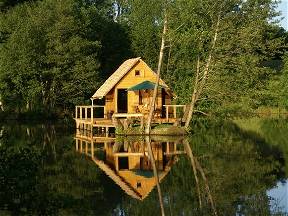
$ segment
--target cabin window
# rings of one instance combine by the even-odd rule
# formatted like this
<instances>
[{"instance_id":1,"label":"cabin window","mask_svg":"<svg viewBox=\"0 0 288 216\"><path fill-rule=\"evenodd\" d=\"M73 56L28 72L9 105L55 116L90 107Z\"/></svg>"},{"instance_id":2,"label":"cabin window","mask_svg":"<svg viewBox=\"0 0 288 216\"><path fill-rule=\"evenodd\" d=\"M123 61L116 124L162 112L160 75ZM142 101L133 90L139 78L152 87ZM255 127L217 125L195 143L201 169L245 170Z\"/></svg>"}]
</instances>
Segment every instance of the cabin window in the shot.
<instances>
[{"instance_id":1,"label":"cabin window","mask_svg":"<svg viewBox=\"0 0 288 216\"><path fill-rule=\"evenodd\" d=\"M141 74L140 75L140 70L135 70L135 76L140 76Z\"/></svg>"}]
</instances>

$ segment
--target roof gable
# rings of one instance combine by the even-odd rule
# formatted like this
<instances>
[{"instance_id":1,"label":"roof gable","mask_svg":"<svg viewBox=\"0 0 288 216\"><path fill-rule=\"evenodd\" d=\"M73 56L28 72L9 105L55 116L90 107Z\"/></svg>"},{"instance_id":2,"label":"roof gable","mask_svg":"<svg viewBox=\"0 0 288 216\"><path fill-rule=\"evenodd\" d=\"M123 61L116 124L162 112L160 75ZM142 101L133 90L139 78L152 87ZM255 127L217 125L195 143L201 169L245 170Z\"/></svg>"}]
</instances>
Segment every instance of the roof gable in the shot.
<instances>
[{"instance_id":1,"label":"roof gable","mask_svg":"<svg viewBox=\"0 0 288 216\"><path fill-rule=\"evenodd\" d=\"M139 57L137 58L129 59L127 60L123 63L120 66L104 83L94 94L92 97L93 98L101 98L105 96L123 77L138 63L141 58Z\"/></svg>"}]
</instances>

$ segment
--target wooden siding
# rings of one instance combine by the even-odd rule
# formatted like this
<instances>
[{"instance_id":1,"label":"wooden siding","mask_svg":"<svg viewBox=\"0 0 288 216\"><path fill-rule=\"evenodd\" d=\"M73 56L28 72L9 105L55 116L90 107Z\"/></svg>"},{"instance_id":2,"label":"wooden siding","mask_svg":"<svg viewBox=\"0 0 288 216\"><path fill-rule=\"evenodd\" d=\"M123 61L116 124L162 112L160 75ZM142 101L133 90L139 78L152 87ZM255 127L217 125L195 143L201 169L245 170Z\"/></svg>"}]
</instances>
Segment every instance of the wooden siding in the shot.
<instances>
[{"instance_id":1,"label":"wooden siding","mask_svg":"<svg viewBox=\"0 0 288 216\"><path fill-rule=\"evenodd\" d=\"M114 98L117 98L117 89L127 89L144 81L147 80L155 83L157 78L156 74L153 72L143 60L140 60L115 86L114 89ZM135 113L136 111L134 106L139 105L139 91L128 91L128 113ZM162 101L161 92L159 89L155 107L161 109ZM114 104L114 111L117 112L117 100ZM149 100L152 100L152 96L153 90L149 90L150 95L151 99ZM166 85L161 79L160 81L160 85L166 86ZM140 71L140 75L135 75L135 71ZM166 102L168 105L171 100L166 100Z\"/></svg>"}]
</instances>

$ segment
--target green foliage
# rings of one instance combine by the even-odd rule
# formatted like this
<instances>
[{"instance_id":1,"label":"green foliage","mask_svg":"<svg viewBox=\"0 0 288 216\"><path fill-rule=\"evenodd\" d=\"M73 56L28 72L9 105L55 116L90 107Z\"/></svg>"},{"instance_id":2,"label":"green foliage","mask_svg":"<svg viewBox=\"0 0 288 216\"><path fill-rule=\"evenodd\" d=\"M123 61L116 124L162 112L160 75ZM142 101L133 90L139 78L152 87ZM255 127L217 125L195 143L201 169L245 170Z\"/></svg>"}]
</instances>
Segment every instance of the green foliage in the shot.
<instances>
[{"instance_id":1,"label":"green foliage","mask_svg":"<svg viewBox=\"0 0 288 216\"><path fill-rule=\"evenodd\" d=\"M197 104L200 110L218 113L223 112L235 116L235 108L240 107L244 110L249 110L264 106L274 107L287 105L285 79L287 66L282 70L283 53L287 50L287 32L278 26L275 18L278 14L276 10L276 2L272 0L259 1L249 0L231 0L227 1L217 0L186 0L174 1L106 0L89 1L85 0L45 0L41 1L2 1L3 9L0 19L0 85L1 97L5 108L13 112L37 111L41 113L53 111L60 112L72 109L75 104L88 103L92 94L120 64L124 60L133 55L141 56L154 70L157 66L164 14L167 13L168 25L162 70L163 78L175 92L177 96L176 103L189 103L194 83L197 61L199 57L201 71L205 70L210 52L212 59L208 81ZM215 47L212 51L211 43L217 30L217 38ZM219 29L216 29L218 16L220 18Z\"/></svg>"},{"instance_id":2,"label":"green foliage","mask_svg":"<svg viewBox=\"0 0 288 216\"><path fill-rule=\"evenodd\" d=\"M0 79L0 90L4 106L17 112L41 110L45 112L55 111L55 108L66 109L71 109L77 104L84 103L100 85L107 76L105 73L111 73L117 64L129 55L130 49L125 36L127 31L114 22L109 15L109 5L103 2L96 5L85 1L69 0L60 1L52 0L47 0L31 4L22 4L6 12L1 14L1 37L2 41L0 53L1 62Z\"/></svg>"},{"instance_id":3,"label":"green foliage","mask_svg":"<svg viewBox=\"0 0 288 216\"><path fill-rule=\"evenodd\" d=\"M284 108L288 109L288 88L287 84L288 80L288 54L286 53L284 60L284 65L283 72L281 76L280 83L280 90L279 88L280 95L281 95L279 104L281 104Z\"/></svg>"},{"instance_id":4,"label":"green foliage","mask_svg":"<svg viewBox=\"0 0 288 216\"><path fill-rule=\"evenodd\" d=\"M161 35L161 31L163 27L163 16L165 9L168 17L168 31L163 70L163 77L177 94L177 102L186 103L190 101L195 75L197 58L200 58L200 70L204 70L211 47L211 42L215 34L217 17L220 16L220 21L215 49L212 53L212 60L208 82L198 104L201 109L212 111L218 108L222 109L226 107L232 111L237 103L248 110L260 106L277 106L277 99L280 95L274 90L278 83L279 61L276 66L272 67L266 64L274 59L281 59L284 49L285 30L277 26L277 22L270 21L278 14L275 9L276 3L270 0L262 1L243 1L239 0L219 1L204 0L200 1L182 1L132 1L125 4L119 0L120 9L122 5L125 14L121 14L129 25L133 50L155 68L158 57Z\"/></svg>"}]
</instances>

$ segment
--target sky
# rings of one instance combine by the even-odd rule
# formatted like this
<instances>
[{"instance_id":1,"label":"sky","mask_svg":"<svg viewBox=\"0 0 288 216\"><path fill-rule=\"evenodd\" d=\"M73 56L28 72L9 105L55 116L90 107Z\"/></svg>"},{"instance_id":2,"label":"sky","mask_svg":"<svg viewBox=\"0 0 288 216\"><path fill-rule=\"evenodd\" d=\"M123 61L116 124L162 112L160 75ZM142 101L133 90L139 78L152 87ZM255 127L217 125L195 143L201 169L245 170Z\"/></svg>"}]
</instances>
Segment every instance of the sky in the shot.
<instances>
[{"instance_id":1,"label":"sky","mask_svg":"<svg viewBox=\"0 0 288 216\"><path fill-rule=\"evenodd\" d=\"M279 12L280 10L282 14L281 16L285 17L284 18L281 22L280 24L287 30L288 30L288 0L281 0L283 1L279 4L278 8Z\"/></svg>"}]
</instances>

